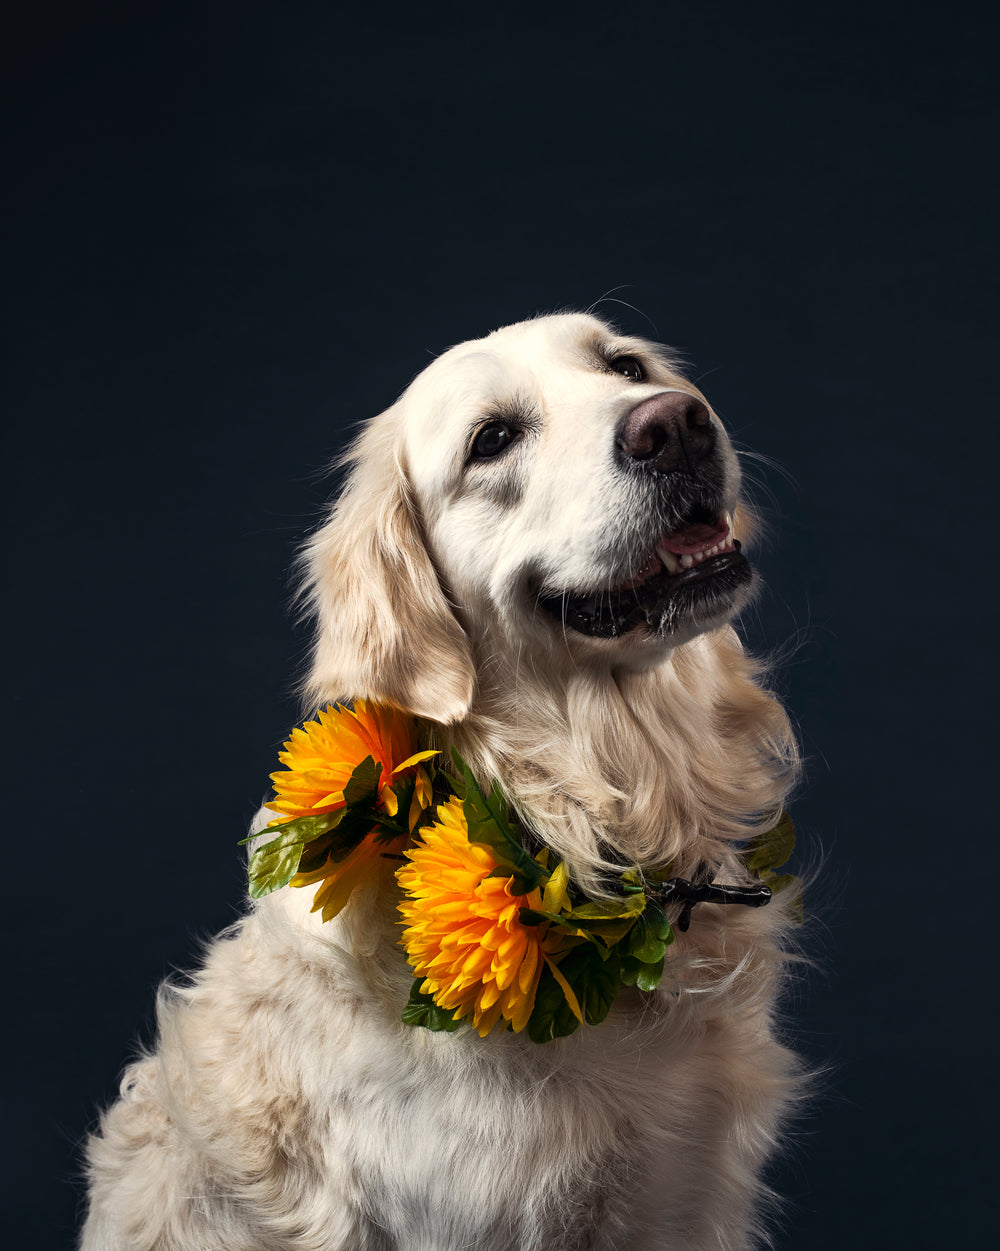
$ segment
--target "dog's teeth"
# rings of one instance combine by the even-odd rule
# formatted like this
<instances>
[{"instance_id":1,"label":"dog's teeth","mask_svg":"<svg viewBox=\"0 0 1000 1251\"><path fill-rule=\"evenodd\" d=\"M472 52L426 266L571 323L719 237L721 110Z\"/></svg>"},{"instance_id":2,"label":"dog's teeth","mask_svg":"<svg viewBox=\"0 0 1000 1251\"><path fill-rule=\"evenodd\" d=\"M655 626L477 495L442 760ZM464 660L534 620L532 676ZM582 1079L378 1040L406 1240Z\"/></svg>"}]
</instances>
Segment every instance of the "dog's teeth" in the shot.
<instances>
[{"instance_id":1,"label":"dog's teeth","mask_svg":"<svg viewBox=\"0 0 1000 1251\"><path fill-rule=\"evenodd\" d=\"M677 573L680 567L680 562L675 554L662 547L657 547L657 554L667 572L672 575Z\"/></svg>"},{"instance_id":2,"label":"dog's teeth","mask_svg":"<svg viewBox=\"0 0 1000 1251\"><path fill-rule=\"evenodd\" d=\"M662 546L657 546L656 553L664 568L671 576L682 570L687 570L704 561L720 554L734 550L734 542L731 536L727 534L726 538L708 548L701 551L679 555L670 551Z\"/></svg>"}]
</instances>

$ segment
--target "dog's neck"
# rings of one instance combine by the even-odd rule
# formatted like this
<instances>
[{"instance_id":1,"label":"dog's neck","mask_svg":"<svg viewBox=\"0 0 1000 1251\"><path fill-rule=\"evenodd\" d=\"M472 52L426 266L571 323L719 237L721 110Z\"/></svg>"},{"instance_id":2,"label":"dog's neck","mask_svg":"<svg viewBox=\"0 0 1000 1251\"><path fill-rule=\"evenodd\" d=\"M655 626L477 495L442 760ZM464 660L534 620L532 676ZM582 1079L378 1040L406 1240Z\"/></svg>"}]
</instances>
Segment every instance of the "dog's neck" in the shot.
<instances>
[{"instance_id":1,"label":"dog's neck","mask_svg":"<svg viewBox=\"0 0 1000 1251\"><path fill-rule=\"evenodd\" d=\"M527 824L568 862L579 881L597 887L603 864L619 861L689 870L698 863L721 866L731 853L733 842L746 837L760 817L781 809L798 764L790 725L780 705L754 681L759 668L745 655L733 631L726 629L701 637L675 650L663 664L645 672L576 670L560 673L488 667L471 714L449 736L478 774L502 779L510 799Z\"/></svg>"}]
</instances>

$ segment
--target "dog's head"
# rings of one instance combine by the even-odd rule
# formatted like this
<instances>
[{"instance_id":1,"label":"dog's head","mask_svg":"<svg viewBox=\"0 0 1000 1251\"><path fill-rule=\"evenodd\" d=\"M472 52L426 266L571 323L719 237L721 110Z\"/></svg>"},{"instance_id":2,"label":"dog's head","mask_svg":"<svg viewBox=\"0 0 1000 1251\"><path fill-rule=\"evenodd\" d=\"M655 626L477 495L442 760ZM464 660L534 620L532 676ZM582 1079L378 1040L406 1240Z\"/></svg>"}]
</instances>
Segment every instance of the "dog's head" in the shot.
<instances>
[{"instance_id":1,"label":"dog's head","mask_svg":"<svg viewBox=\"0 0 1000 1251\"><path fill-rule=\"evenodd\" d=\"M369 424L353 449L351 477L329 521L309 546L310 584L321 627L310 691L318 700L351 693L381 699L442 723L458 721L472 705L476 672L502 670L504 657L529 657L534 665L584 664L637 669L663 661L672 649L728 621L748 599L753 576L735 533L740 476L736 457L721 424L698 389L682 377L665 348L621 335L594 317L569 313L521 323L451 349L423 370L393 407Z\"/></svg>"}]
</instances>

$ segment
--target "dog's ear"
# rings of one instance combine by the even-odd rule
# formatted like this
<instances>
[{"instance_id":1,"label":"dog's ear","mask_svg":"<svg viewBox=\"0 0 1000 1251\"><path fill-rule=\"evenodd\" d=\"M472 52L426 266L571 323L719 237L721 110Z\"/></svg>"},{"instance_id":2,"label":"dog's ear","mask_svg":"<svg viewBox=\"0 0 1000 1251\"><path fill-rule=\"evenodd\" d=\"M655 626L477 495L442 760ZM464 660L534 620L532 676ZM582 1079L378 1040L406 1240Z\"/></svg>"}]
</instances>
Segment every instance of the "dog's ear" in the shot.
<instances>
[{"instance_id":1,"label":"dog's ear","mask_svg":"<svg viewBox=\"0 0 1000 1251\"><path fill-rule=\"evenodd\" d=\"M304 554L307 576L304 594L316 615L318 628L313 664L305 689L313 706L338 698L361 697L394 705L423 718L446 724L460 720L469 711L474 687L474 671L468 640L448 603L423 540L420 522L396 448L394 413L392 409L371 422L346 459L351 468L347 484L329 519L310 542Z\"/></svg>"}]
</instances>

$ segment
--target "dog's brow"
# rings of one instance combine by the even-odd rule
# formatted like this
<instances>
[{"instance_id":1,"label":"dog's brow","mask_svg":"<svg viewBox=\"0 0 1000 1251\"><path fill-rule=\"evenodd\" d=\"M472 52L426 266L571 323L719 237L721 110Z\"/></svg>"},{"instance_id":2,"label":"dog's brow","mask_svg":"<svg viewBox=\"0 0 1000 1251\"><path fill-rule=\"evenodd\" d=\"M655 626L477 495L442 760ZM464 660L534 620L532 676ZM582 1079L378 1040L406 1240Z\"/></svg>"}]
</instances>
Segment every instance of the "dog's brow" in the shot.
<instances>
[{"instance_id":1,"label":"dog's brow","mask_svg":"<svg viewBox=\"0 0 1000 1251\"><path fill-rule=\"evenodd\" d=\"M611 340L597 338L591 344L594 354L594 363L597 368L605 369L617 358L624 356L632 356L646 365L656 365L674 375L682 376L682 361L679 355L670 347L647 339L623 337Z\"/></svg>"},{"instance_id":2,"label":"dog's brow","mask_svg":"<svg viewBox=\"0 0 1000 1251\"><path fill-rule=\"evenodd\" d=\"M599 334L595 333L582 341L580 346L582 355L588 367L605 368L609 359L614 353L615 349L609 341Z\"/></svg>"},{"instance_id":3,"label":"dog's brow","mask_svg":"<svg viewBox=\"0 0 1000 1251\"><path fill-rule=\"evenodd\" d=\"M517 393L502 395L498 393L487 400L485 410L488 415L517 422L523 425L535 424L540 421L540 413L537 399L525 393Z\"/></svg>"},{"instance_id":4,"label":"dog's brow","mask_svg":"<svg viewBox=\"0 0 1000 1251\"><path fill-rule=\"evenodd\" d=\"M582 353L589 368L596 368L603 371L618 357L629 355L641 360L651 358L662 364L670 365L667 352L659 345L643 339L634 339L623 337L610 339L597 334L582 341Z\"/></svg>"}]
</instances>

